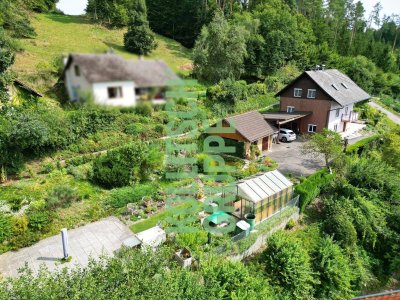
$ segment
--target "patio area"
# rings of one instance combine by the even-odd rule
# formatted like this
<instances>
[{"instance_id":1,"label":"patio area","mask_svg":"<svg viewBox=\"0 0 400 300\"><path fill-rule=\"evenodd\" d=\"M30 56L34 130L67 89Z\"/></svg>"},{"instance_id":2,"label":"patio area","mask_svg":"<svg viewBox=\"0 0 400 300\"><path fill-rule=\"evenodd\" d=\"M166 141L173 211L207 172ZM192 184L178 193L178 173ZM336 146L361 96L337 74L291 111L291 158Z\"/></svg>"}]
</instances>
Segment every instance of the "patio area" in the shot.
<instances>
[{"instance_id":1,"label":"patio area","mask_svg":"<svg viewBox=\"0 0 400 300\"><path fill-rule=\"evenodd\" d=\"M340 134L343 140L344 139L346 138L350 140L353 139L358 138L362 136L363 136L361 132L366 126L365 124L359 123L349 123L348 122L347 127L345 132L341 132Z\"/></svg>"},{"instance_id":2,"label":"patio area","mask_svg":"<svg viewBox=\"0 0 400 300\"><path fill-rule=\"evenodd\" d=\"M110 217L82 227L68 231L69 239L69 254L72 258L71 262L63 264L59 262L63 256L63 252L61 240L61 234L45 239L30 247L24 248L16 252L10 252L0 255L0 272L1 276L10 277L14 277L18 275L18 269L22 267L27 263L34 273L38 272L40 265L44 264L51 272L66 267L70 268L78 265L84 267L88 264L89 258L98 259L102 254L111 255L122 246L124 240L135 235L122 223L116 217Z\"/></svg>"}]
</instances>

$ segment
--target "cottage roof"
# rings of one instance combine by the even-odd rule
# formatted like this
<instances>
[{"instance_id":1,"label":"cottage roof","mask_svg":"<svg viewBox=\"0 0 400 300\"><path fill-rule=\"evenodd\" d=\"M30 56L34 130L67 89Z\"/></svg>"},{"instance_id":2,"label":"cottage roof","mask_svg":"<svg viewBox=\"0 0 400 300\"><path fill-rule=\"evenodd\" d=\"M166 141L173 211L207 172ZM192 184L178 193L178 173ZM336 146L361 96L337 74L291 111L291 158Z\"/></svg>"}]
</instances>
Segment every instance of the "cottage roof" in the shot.
<instances>
[{"instance_id":1,"label":"cottage roof","mask_svg":"<svg viewBox=\"0 0 400 300\"><path fill-rule=\"evenodd\" d=\"M326 70L317 70L305 71L299 78L306 75L310 78L326 93L336 102L343 106L362 101L369 99L371 96L357 85L357 84L346 75L339 71L335 69L328 69ZM290 86L291 86L296 82L298 78L287 86L276 95L278 96Z\"/></svg>"},{"instance_id":2,"label":"cottage roof","mask_svg":"<svg viewBox=\"0 0 400 300\"><path fill-rule=\"evenodd\" d=\"M256 111L251 111L246 113L226 118L225 119L231 126L235 128L237 132L241 134L244 138L250 142L253 142L270 135L274 134L277 130L276 128L265 121L263 115Z\"/></svg>"},{"instance_id":3,"label":"cottage roof","mask_svg":"<svg viewBox=\"0 0 400 300\"><path fill-rule=\"evenodd\" d=\"M245 180L238 182L238 196L239 196L254 203L256 203L287 189L294 185L288 179L277 170L273 171L254 176Z\"/></svg>"},{"instance_id":4,"label":"cottage roof","mask_svg":"<svg viewBox=\"0 0 400 300\"><path fill-rule=\"evenodd\" d=\"M160 87L168 85L168 81L179 80L179 78L163 61L157 60L128 60L118 55L108 53L106 54L71 54L68 59L65 69L66 70L74 63L78 65L81 72L90 83L120 81L134 81L137 87Z\"/></svg>"}]
</instances>

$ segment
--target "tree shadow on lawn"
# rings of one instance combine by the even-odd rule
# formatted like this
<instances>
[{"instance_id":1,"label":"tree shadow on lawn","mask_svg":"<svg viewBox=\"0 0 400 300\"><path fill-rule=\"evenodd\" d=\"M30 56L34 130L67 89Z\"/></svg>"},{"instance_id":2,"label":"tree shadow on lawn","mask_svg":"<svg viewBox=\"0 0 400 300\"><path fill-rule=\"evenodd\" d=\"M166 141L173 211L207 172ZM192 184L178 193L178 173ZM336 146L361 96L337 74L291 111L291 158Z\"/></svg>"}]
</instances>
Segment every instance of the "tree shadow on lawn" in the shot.
<instances>
[{"instance_id":1,"label":"tree shadow on lawn","mask_svg":"<svg viewBox=\"0 0 400 300\"><path fill-rule=\"evenodd\" d=\"M180 44L176 41L172 39L159 35L157 35L157 37L158 39L163 41L166 45L166 48L175 56L191 60L192 59L191 55L191 51Z\"/></svg>"},{"instance_id":2,"label":"tree shadow on lawn","mask_svg":"<svg viewBox=\"0 0 400 300\"><path fill-rule=\"evenodd\" d=\"M123 45L121 45L111 42L103 41L104 44L108 47L119 52L125 53L127 54L136 55L134 54L129 52L125 49Z\"/></svg>"},{"instance_id":3,"label":"tree shadow on lawn","mask_svg":"<svg viewBox=\"0 0 400 300\"><path fill-rule=\"evenodd\" d=\"M72 23L79 24L94 24L90 19L89 17L83 15L81 16L60 15L57 14L50 14L46 15L46 18L51 20L57 22L65 24L74 24Z\"/></svg>"}]
</instances>

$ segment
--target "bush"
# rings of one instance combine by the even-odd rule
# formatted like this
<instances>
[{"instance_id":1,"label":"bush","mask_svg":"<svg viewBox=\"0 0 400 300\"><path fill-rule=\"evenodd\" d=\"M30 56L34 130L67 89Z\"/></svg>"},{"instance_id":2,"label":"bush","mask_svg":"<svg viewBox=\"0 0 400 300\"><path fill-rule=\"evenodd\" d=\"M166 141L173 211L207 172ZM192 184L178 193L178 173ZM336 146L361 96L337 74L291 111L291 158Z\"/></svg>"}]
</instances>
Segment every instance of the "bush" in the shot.
<instances>
[{"instance_id":1,"label":"bush","mask_svg":"<svg viewBox=\"0 0 400 300\"><path fill-rule=\"evenodd\" d=\"M154 131L162 135L165 135L166 133L166 129L165 125L161 124L157 124L156 126L155 124Z\"/></svg>"},{"instance_id":2,"label":"bush","mask_svg":"<svg viewBox=\"0 0 400 300\"><path fill-rule=\"evenodd\" d=\"M285 228L288 230L289 230L293 229L296 225L296 222L292 219L290 219L287 223Z\"/></svg>"},{"instance_id":3,"label":"bush","mask_svg":"<svg viewBox=\"0 0 400 300\"><path fill-rule=\"evenodd\" d=\"M336 214L330 216L330 218L324 221L323 226L323 230L328 234L332 236L334 240L338 241L342 245L345 247L350 247L356 244L357 240L357 233L355 228L351 220L347 215L342 212L337 211Z\"/></svg>"},{"instance_id":4,"label":"bush","mask_svg":"<svg viewBox=\"0 0 400 300\"><path fill-rule=\"evenodd\" d=\"M109 195L105 201L106 205L114 209L123 208L129 203L136 203L141 201L143 197L147 196L152 198L157 191L157 186L153 185L140 184L130 187L125 187L112 190Z\"/></svg>"},{"instance_id":5,"label":"bush","mask_svg":"<svg viewBox=\"0 0 400 300\"><path fill-rule=\"evenodd\" d=\"M259 95L263 95L267 94L267 89L265 84L257 82L258 83L253 83L248 85L248 95L250 96Z\"/></svg>"},{"instance_id":6,"label":"bush","mask_svg":"<svg viewBox=\"0 0 400 300\"><path fill-rule=\"evenodd\" d=\"M4 242L7 238L11 236L12 232L12 222L10 216L7 215L3 213L0 213L0 244Z\"/></svg>"},{"instance_id":7,"label":"bush","mask_svg":"<svg viewBox=\"0 0 400 300\"><path fill-rule=\"evenodd\" d=\"M52 209L61 208L59 207L65 208L71 205L71 203L80 199L79 195L78 194L75 189L72 188L67 186L57 186L51 191L46 199L46 207L51 210Z\"/></svg>"},{"instance_id":8,"label":"bush","mask_svg":"<svg viewBox=\"0 0 400 300\"><path fill-rule=\"evenodd\" d=\"M101 156L94 160L93 169L92 180L104 187L109 188L120 187L148 180L150 175L159 167L163 159L162 155L154 145L150 146L140 141L137 141L126 146L110 151L105 155Z\"/></svg>"},{"instance_id":9,"label":"bush","mask_svg":"<svg viewBox=\"0 0 400 300\"><path fill-rule=\"evenodd\" d=\"M295 188L296 193L300 195L300 211L303 212L308 204L310 204L320 193L322 188L326 186L334 179L334 175L328 174L326 170L321 170L312 175L305 179L302 183L298 184Z\"/></svg>"},{"instance_id":10,"label":"bush","mask_svg":"<svg viewBox=\"0 0 400 300\"><path fill-rule=\"evenodd\" d=\"M126 127L124 132L127 134L134 135L139 135L145 132L145 128L142 124L138 123L132 123L134 124L130 124Z\"/></svg>"},{"instance_id":11,"label":"bush","mask_svg":"<svg viewBox=\"0 0 400 300\"><path fill-rule=\"evenodd\" d=\"M268 244L267 248L262 254L260 259L264 267L265 272L271 280L271 283L277 288L279 293L283 299L308 299L312 298L314 288L313 285L317 282L313 277L313 273L311 267L309 254L307 252L301 245L298 240L295 239L281 231L272 235L268 240Z\"/></svg>"},{"instance_id":12,"label":"bush","mask_svg":"<svg viewBox=\"0 0 400 300\"><path fill-rule=\"evenodd\" d=\"M209 87L206 94L207 97L206 102L210 107L216 104L220 104L224 105L227 110L231 112L235 111L235 106L237 102L243 101L247 101L248 97L247 93L247 86L245 81L234 81L230 79L221 81L219 84Z\"/></svg>"},{"instance_id":13,"label":"bush","mask_svg":"<svg viewBox=\"0 0 400 300\"><path fill-rule=\"evenodd\" d=\"M342 253L342 249L330 238L324 238L319 241L313 255L313 260L314 270L318 273L321 284L317 286L316 293L316 299L350 299L355 296L353 291L352 293L352 283L353 275L349 259Z\"/></svg>"},{"instance_id":14,"label":"bush","mask_svg":"<svg viewBox=\"0 0 400 300\"><path fill-rule=\"evenodd\" d=\"M69 113L69 119L71 123L71 129L75 139L82 137L86 137L99 131L104 131L112 129L117 118L120 114L120 112L116 110L105 109L89 108L83 108Z\"/></svg>"},{"instance_id":15,"label":"bush","mask_svg":"<svg viewBox=\"0 0 400 300\"><path fill-rule=\"evenodd\" d=\"M153 109L150 103L139 103L135 108L135 112L140 115L147 117L148 117L152 116L153 112Z\"/></svg>"},{"instance_id":16,"label":"bush","mask_svg":"<svg viewBox=\"0 0 400 300\"><path fill-rule=\"evenodd\" d=\"M368 137L357 142L353 144L348 146L346 150L346 153L354 154L356 153L361 154L365 149L367 147L381 138L381 136L379 135L374 135L369 137Z\"/></svg>"},{"instance_id":17,"label":"bush","mask_svg":"<svg viewBox=\"0 0 400 300\"><path fill-rule=\"evenodd\" d=\"M50 224L51 220L50 213L46 211L33 209L34 210L29 210L27 214L28 218L28 223L29 227L35 230L41 231L46 225Z\"/></svg>"}]
</instances>

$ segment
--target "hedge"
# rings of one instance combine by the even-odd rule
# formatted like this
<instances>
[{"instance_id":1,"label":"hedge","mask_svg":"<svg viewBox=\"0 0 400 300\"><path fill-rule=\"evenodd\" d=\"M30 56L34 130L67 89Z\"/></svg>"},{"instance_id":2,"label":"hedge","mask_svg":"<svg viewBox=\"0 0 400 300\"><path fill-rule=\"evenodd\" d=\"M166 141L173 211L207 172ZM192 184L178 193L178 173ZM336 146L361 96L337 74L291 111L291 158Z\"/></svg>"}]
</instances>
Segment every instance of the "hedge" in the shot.
<instances>
[{"instance_id":1,"label":"hedge","mask_svg":"<svg viewBox=\"0 0 400 300\"><path fill-rule=\"evenodd\" d=\"M235 147L235 153L229 153L229 155L235 156L240 158L244 158L245 156L245 147L243 142L241 142L234 140L226 138L224 138L226 148L227 147L231 147L231 146Z\"/></svg>"},{"instance_id":2,"label":"hedge","mask_svg":"<svg viewBox=\"0 0 400 300\"><path fill-rule=\"evenodd\" d=\"M379 135L375 135L368 137L357 142L352 145L349 145L346 150L346 153L354 154L357 153L362 153L365 147L373 143L373 142L378 140L378 139L382 137Z\"/></svg>"},{"instance_id":3,"label":"hedge","mask_svg":"<svg viewBox=\"0 0 400 300\"><path fill-rule=\"evenodd\" d=\"M306 178L302 183L298 184L295 188L296 193L300 196L300 212L304 212L307 205L311 203L320 193L322 188L329 184L334 178L334 175L328 173L326 169L323 169Z\"/></svg>"}]
</instances>

